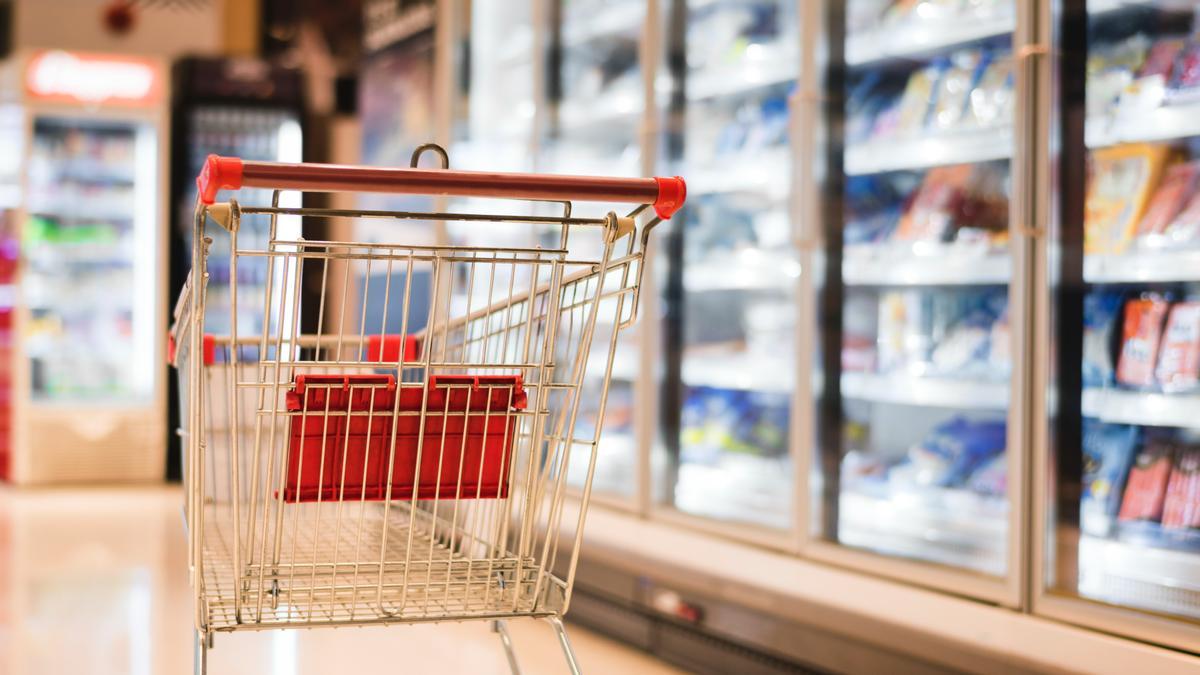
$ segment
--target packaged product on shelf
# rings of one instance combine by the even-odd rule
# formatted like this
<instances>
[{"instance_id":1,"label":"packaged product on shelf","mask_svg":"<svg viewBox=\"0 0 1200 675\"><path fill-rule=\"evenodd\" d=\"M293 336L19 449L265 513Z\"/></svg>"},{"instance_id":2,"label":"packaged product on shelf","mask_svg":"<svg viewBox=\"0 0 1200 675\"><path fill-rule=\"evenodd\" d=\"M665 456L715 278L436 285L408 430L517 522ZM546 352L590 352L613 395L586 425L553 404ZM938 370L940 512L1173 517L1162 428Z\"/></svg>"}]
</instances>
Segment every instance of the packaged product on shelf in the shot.
<instances>
[{"instance_id":1,"label":"packaged product on shelf","mask_svg":"<svg viewBox=\"0 0 1200 675\"><path fill-rule=\"evenodd\" d=\"M1190 447L1182 449L1177 453L1166 491L1162 522L1163 526L1169 528L1200 528L1200 448Z\"/></svg>"},{"instance_id":2,"label":"packaged product on shelf","mask_svg":"<svg viewBox=\"0 0 1200 675\"><path fill-rule=\"evenodd\" d=\"M1171 154L1170 148L1162 145L1144 144L1131 144L1093 151L1091 159L1091 171L1085 204L1085 254L1114 254L1124 252L1132 239L1152 193Z\"/></svg>"},{"instance_id":3,"label":"packaged product on shelf","mask_svg":"<svg viewBox=\"0 0 1200 675\"><path fill-rule=\"evenodd\" d=\"M989 350L986 361L987 369L997 378L1006 377L1011 373L1012 365L1012 338L1009 308L1006 304L999 317L991 324L989 340Z\"/></svg>"},{"instance_id":4,"label":"packaged product on shelf","mask_svg":"<svg viewBox=\"0 0 1200 675\"><path fill-rule=\"evenodd\" d=\"M978 49L958 51L951 55L947 66L938 81L933 98L935 102L929 125L936 131L949 131L959 126L967 110L970 95L980 74L980 67L983 60L982 52Z\"/></svg>"},{"instance_id":5,"label":"packaged product on shelf","mask_svg":"<svg viewBox=\"0 0 1200 675\"><path fill-rule=\"evenodd\" d=\"M789 395L707 387L688 387L681 418L681 437L690 462L714 462L721 454L730 453L750 456L779 458L787 455L790 400Z\"/></svg>"},{"instance_id":6,"label":"packaged product on shelf","mask_svg":"<svg viewBox=\"0 0 1200 675\"><path fill-rule=\"evenodd\" d=\"M910 448L907 455L912 473L912 478L916 484L943 487L955 487L963 485L971 474L996 456L1004 453L1006 441L1006 425L1004 421L973 421L961 416L956 416L934 428L922 441Z\"/></svg>"},{"instance_id":7,"label":"packaged product on shelf","mask_svg":"<svg viewBox=\"0 0 1200 675\"><path fill-rule=\"evenodd\" d=\"M967 483L968 488L975 493L992 497L1003 497L1007 490L1007 458L1001 452L988 461L971 475Z\"/></svg>"},{"instance_id":8,"label":"packaged product on shelf","mask_svg":"<svg viewBox=\"0 0 1200 675\"><path fill-rule=\"evenodd\" d=\"M1113 381L1115 342L1116 335L1115 328L1124 298L1123 293L1108 291L1092 291L1085 296L1083 309L1084 317L1082 380L1085 387L1100 387L1109 385Z\"/></svg>"},{"instance_id":9,"label":"packaged product on shelf","mask_svg":"<svg viewBox=\"0 0 1200 675\"><path fill-rule=\"evenodd\" d=\"M906 198L915 188L913 174L906 172L875 174L848 177L845 186L845 224L843 228L843 242L847 247L881 243L891 235L902 214Z\"/></svg>"},{"instance_id":10,"label":"packaged product on shelf","mask_svg":"<svg viewBox=\"0 0 1200 675\"><path fill-rule=\"evenodd\" d=\"M986 372L988 368L989 345L991 328L997 318L985 311L975 311L965 315L955 322L933 348L930 361L934 371L940 375L988 377L995 374Z\"/></svg>"},{"instance_id":11,"label":"packaged product on shelf","mask_svg":"<svg viewBox=\"0 0 1200 675\"><path fill-rule=\"evenodd\" d=\"M1152 111L1163 103L1166 97L1167 87L1177 57L1185 45L1185 37L1162 37L1155 41L1147 53L1146 59L1137 72L1136 79L1126 85L1120 94L1118 103L1120 116L1136 121L1138 117Z\"/></svg>"},{"instance_id":12,"label":"packaged product on shelf","mask_svg":"<svg viewBox=\"0 0 1200 675\"><path fill-rule=\"evenodd\" d=\"M874 372L876 365L876 342L878 313L874 298L862 293L848 293L843 308L843 341L841 355L841 366L845 372Z\"/></svg>"},{"instance_id":13,"label":"packaged product on shelf","mask_svg":"<svg viewBox=\"0 0 1200 675\"><path fill-rule=\"evenodd\" d=\"M1090 50L1087 63L1086 112L1089 117L1101 116L1110 112L1117 102L1121 94L1132 81L1144 62L1150 46L1150 39L1139 33L1119 42L1099 45Z\"/></svg>"},{"instance_id":14,"label":"packaged product on shelf","mask_svg":"<svg viewBox=\"0 0 1200 675\"><path fill-rule=\"evenodd\" d=\"M914 196L908 209L901 218L893 238L899 241L923 241L942 242L948 238L962 207L972 175L972 167L967 164L932 168L928 171L920 187Z\"/></svg>"},{"instance_id":15,"label":"packaged product on shelf","mask_svg":"<svg viewBox=\"0 0 1200 675\"><path fill-rule=\"evenodd\" d=\"M1081 526L1084 531L1099 536L1107 536L1110 532L1112 519L1117 515L1126 478L1132 465L1138 440L1138 428L1130 425L1108 424L1089 418L1084 418L1082 429L1082 446L1083 455L1081 509Z\"/></svg>"},{"instance_id":16,"label":"packaged product on shelf","mask_svg":"<svg viewBox=\"0 0 1200 675\"><path fill-rule=\"evenodd\" d=\"M1165 392L1174 392L1193 390L1200 384L1200 324L1200 302L1194 301L1178 302L1171 307L1162 340L1156 373L1157 380Z\"/></svg>"},{"instance_id":17,"label":"packaged product on shelf","mask_svg":"<svg viewBox=\"0 0 1200 675\"><path fill-rule=\"evenodd\" d=\"M976 85L970 93L968 124L984 128L1011 125L1015 84L1013 79L1011 54L1007 52L990 54Z\"/></svg>"},{"instance_id":18,"label":"packaged product on shelf","mask_svg":"<svg viewBox=\"0 0 1200 675\"><path fill-rule=\"evenodd\" d=\"M1170 304L1164 295L1153 293L1145 293L1126 302L1122 327L1122 340L1116 368L1116 380L1119 384L1140 388L1149 387L1155 384L1155 368L1163 330L1163 323Z\"/></svg>"},{"instance_id":19,"label":"packaged product on shelf","mask_svg":"<svg viewBox=\"0 0 1200 675\"><path fill-rule=\"evenodd\" d=\"M1194 162L1173 164L1167 170L1137 227L1137 237L1151 237L1162 234L1181 212L1188 198L1194 192L1200 172L1200 163Z\"/></svg>"},{"instance_id":20,"label":"packaged product on shelf","mask_svg":"<svg viewBox=\"0 0 1200 675\"><path fill-rule=\"evenodd\" d=\"M993 246L1003 245L1007 241L1009 196L1008 191L1009 172L1005 162L986 162L973 165L964 196L954 217L954 230L952 237L956 243L985 242Z\"/></svg>"},{"instance_id":21,"label":"packaged product on shelf","mask_svg":"<svg viewBox=\"0 0 1200 675\"><path fill-rule=\"evenodd\" d=\"M884 373L905 370L920 370L926 361L932 344L932 299L928 294L913 290L884 292L879 298L876 351L879 371Z\"/></svg>"},{"instance_id":22,"label":"packaged product on shelf","mask_svg":"<svg viewBox=\"0 0 1200 675\"><path fill-rule=\"evenodd\" d=\"M1163 235L1147 242L1157 246L1187 245L1200 241L1200 190L1192 195L1183 208L1167 226L1164 230Z\"/></svg>"},{"instance_id":23,"label":"packaged product on shelf","mask_svg":"<svg viewBox=\"0 0 1200 675\"><path fill-rule=\"evenodd\" d=\"M920 133L925 128L933 105L938 83L949 65L948 60L942 59L916 70L910 75L897 107L895 133L902 135L912 135Z\"/></svg>"},{"instance_id":24,"label":"packaged product on shelf","mask_svg":"<svg viewBox=\"0 0 1200 675\"><path fill-rule=\"evenodd\" d=\"M1146 521L1159 522L1162 516L1168 480L1172 469L1175 446L1173 440L1168 437L1156 434L1148 439L1137 455L1129 473L1121 506L1118 513L1118 521Z\"/></svg>"},{"instance_id":25,"label":"packaged product on shelf","mask_svg":"<svg viewBox=\"0 0 1200 675\"><path fill-rule=\"evenodd\" d=\"M875 131L876 120L887 108L895 104L902 90L902 82L880 70L868 70L862 74L860 78L850 86L847 96L845 137L847 143L856 143L868 140Z\"/></svg>"},{"instance_id":26,"label":"packaged product on shelf","mask_svg":"<svg viewBox=\"0 0 1200 675\"><path fill-rule=\"evenodd\" d=\"M1168 87L1167 98L1168 102L1185 102L1200 99L1200 40L1194 35L1179 56Z\"/></svg>"}]
</instances>

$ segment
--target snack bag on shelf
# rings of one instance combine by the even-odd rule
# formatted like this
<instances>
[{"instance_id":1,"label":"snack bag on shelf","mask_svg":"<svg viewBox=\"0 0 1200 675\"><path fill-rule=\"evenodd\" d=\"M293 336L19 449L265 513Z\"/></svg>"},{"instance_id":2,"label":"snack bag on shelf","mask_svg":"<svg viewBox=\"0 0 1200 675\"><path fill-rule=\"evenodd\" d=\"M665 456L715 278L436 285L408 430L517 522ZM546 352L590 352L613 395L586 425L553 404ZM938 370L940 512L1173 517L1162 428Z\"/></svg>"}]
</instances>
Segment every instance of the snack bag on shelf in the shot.
<instances>
[{"instance_id":1,"label":"snack bag on shelf","mask_svg":"<svg viewBox=\"0 0 1200 675\"><path fill-rule=\"evenodd\" d=\"M1195 389L1200 382L1200 318L1200 301L1184 301L1171 306L1162 340L1156 373L1157 380L1165 391L1172 392L1185 391Z\"/></svg>"},{"instance_id":2,"label":"snack bag on shelf","mask_svg":"<svg viewBox=\"0 0 1200 675\"><path fill-rule=\"evenodd\" d=\"M1173 164L1167 169L1164 177L1157 189L1137 227L1137 237L1161 235L1180 213L1185 205L1188 198L1194 192L1200 171L1200 163L1194 162Z\"/></svg>"},{"instance_id":3,"label":"snack bag on shelf","mask_svg":"<svg viewBox=\"0 0 1200 675\"><path fill-rule=\"evenodd\" d=\"M1091 160L1092 166L1085 204L1085 254L1115 254L1123 252L1131 241L1154 188L1157 184L1170 154L1170 149L1164 145L1130 144L1093 151Z\"/></svg>"},{"instance_id":4,"label":"snack bag on shelf","mask_svg":"<svg viewBox=\"0 0 1200 675\"><path fill-rule=\"evenodd\" d=\"M1169 438L1156 437L1148 440L1143 448L1137 455L1128 477L1121 506L1118 515L1119 521L1134 521L1141 520L1159 522L1162 516L1167 486L1173 462L1174 444Z\"/></svg>"},{"instance_id":5,"label":"snack bag on shelf","mask_svg":"<svg viewBox=\"0 0 1200 675\"><path fill-rule=\"evenodd\" d=\"M1136 123L1139 117L1149 113L1160 106L1166 98L1167 86L1177 57L1184 47L1186 40L1181 37L1169 36L1162 37L1155 41L1147 53L1146 59L1137 71L1136 79L1126 84L1119 96L1118 115Z\"/></svg>"},{"instance_id":6,"label":"snack bag on shelf","mask_svg":"<svg viewBox=\"0 0 1200 675\"><path fill-rule=\"evenodd\" d=\"M1148 293L1125 303L1122 341L1117 364L1116 379L1119 384L1141 388L1155 385L1155 367L1163 330L1163 322L1169 306L1168 300L1160 294Z\"/></svg>"},{"instance_id":7,"label":"snack bag on shelf","mask_svg":"<svg viewBox=\"0 0 1200 675\"><path fill-rule=\"evenodd\" d=\"M1190 447L1179 450L1167 485L1162 522L1165 528L1200 528L1200 448Z\"/></svg>"},{"instance_id":8,"label":"snack bag on shelf","mask_svg":"<svg viewBox=\"0 0 1200 675\"><path fill-rule=\"evenodd\" d=\"M974 493L992 497L1003 497L1007 490L1007 459L1003 453L999 453L977 470L972 473L968 481L968 486Z\"/></svg>"},{"instance_id":9,"label":"snack bag on shelf","mask_svg":"<svg viewBox=\"0 0 1200 675\"><path fill-rule=\"evenodd\" d=\"M1007 242L1009 213L1009 174L1007 165L1002 162L987 162L973 165L965 193L958 210L954 215L954 227L953 238L955 242L986 241L993 246L1000 246Z\"/></svg>"},{"instance_id":10,"label":"snack bag on shelf","mask_svg":"<svg viewBox=\"0 0 1200 675\"><path fill-rule=\"evenodd\" d=\"M957 165L935 168L928 171L910 206L901 218L892 239L909 242L924 241L940 242L946 240L952 231L967 197L968 186L972 175L972 165Z\"/></svg>"},{"instance_id":11,"label":"snack bag on shelf","mask_svg":"<svg viewBox=\"0 0 1200 675\"><path fill-rule=\"evenodd\" d=\"M1115 328L1124 298L1123 293L1107 291L1094 291L1084 296L1084 310L1083 359L1082 376L1084 387L1100 387L1109 385L1113 381L1114 363L1114 348Z\"/></svg>"},{"instance_id":12,"label":"snack bag on shelf","mask_svg":"<svg viewBox=\"0 0 1200 675\"><path fill-rule=\"evenodd\" d=\"M1138 437L1138 428L1130 425L1106 424L1090 418L1084 418L1082 433L1083 466L1081 506L1081 526L1084 531L1101 536L1107 536L1112 517L1116 516L1121 503L1122 491L1134 458Z\"/></svg>"},{"instance_id":13,"label":"snack bag on shelf","mask_svg":"<svg viewBox=\"0 0 1200 675\"><path fill-rule=\"evenodd\" d=\"M929 125L937 132L944 132L957 128L962 122L967 112L970 95L980 74L983 55L979 49L961 50L951 55L948 66L938 81L934 98L934 104Z\"/></svg>"},{"instance_id":14,"label":"snack bag on shelf","mask_svg":"<svg viewBox=\"0 0 1200 675\"><path fill-rule=\"evenodd\" d=\"M983 71L969 97L969 116L965 123L983 128L1011 125L1014 99L1014 84L1011 53L1004 52L991 54L986 60Z\"/></svg>"}]
</instances>

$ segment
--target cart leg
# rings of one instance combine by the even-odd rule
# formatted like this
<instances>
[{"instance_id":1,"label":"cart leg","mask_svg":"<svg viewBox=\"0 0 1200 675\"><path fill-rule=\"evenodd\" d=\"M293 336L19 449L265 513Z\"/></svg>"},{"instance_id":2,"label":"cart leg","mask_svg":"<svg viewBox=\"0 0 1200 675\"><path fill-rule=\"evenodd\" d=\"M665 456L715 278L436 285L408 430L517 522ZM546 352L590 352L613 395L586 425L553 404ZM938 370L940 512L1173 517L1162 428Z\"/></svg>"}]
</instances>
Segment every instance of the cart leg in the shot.
<instances>
[{"instance_id":1,"label":"cart leg","mask_svg":"<svg viewBox=\"0 0 1200 675\"><path fill-rule=\"evenodd\" d=\"M206 675L207 671L207 659L208 651L211 646L210 636L198 630L195 631L194 650L194 675Z\"/></svg>"},{"instance_id":2,"label":"cart leg","mask_svg":"<svg viewBox=\"0 0 1200 675\"><path fill-rule=\"evenodd\" d=\"M573 649L568 638L565 627L562 621L559 617L549 617L547 620L553 628L559 641L568 665L569 671L572 675L582 675Z\"/></svg>"},{"instance_id":3,"label":"cart leg","mask_svg":"<svg viewBox=\"0 0 1200 675\"><path fill-rule=\"evenodd\" d=\"M492 630L498 634L503 645L512 675L520 675L521 671L517 661L511 637L507 629L507 623L503 620L494 620L492 623Z\"/></svg>"}]
</instances>

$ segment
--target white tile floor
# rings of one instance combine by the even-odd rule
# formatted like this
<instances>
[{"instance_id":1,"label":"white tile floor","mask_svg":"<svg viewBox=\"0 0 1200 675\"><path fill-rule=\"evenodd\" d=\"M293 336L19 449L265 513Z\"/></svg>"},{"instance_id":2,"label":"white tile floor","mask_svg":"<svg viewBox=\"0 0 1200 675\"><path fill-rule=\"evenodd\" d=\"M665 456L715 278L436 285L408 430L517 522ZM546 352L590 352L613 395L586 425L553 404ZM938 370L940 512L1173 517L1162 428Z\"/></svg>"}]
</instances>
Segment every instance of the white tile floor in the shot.
<instances>
[{"instance_id":1,"label":"white tile floor","mask_svg":"<svg viewBox=\"0 0 1200 675\"><path fill-rule=\"evenodd\" d=\"M191 601L188 588L179 490L166 488L127 490L108 489L20 490L0 488L0 672L9 675L77 674L170 675L192 672ZM249 633L217 636L208 667L211 675L310 675L354 672L387 673L507 673L502 647L485 622L445 625ZM679 673L651 657L577 627L568 628L585 673ZM561 673L566 669L549 625L527 620L510 623L524 673Z\"/></svg>"}]
</instances>

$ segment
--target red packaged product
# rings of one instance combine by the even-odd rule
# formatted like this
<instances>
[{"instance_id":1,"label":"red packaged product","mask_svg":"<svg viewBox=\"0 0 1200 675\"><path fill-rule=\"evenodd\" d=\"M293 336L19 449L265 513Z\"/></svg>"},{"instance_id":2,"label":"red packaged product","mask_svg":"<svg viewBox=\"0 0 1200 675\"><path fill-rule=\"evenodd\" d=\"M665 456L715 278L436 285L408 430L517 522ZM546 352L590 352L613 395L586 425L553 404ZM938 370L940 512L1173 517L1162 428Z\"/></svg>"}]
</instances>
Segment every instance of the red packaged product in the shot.
<instances>
[{"instance_id":1,"label":"red packaged product","mask_svg":"<svg viewBox=\"0 0 1200 675\"><path fill-rule=\"evenodd\" d=\"M1174 98L1190 99L1195 97L1197 91L1200 87L1200 43L1192 41L1185 48L1179 57L1176 65L1173 70L1173 76L1170 81L1171 93Z\"/></svg>"},{"instance_id":2,"label":"red packaged product","mask_svg":"<svg viewBox=\"0 0 1200 675\"><path fill-rule=\"evenodd\" d=\"M1149 441L1138 455L1128 477L1118 519L1122 521L1148 520L1159 521L1162 517L1167 486L1172 468L1173 447L1168 441Z\"/></svg>"},{"instance_id":3,"label":"red packaged product","mask_svg":"<svg viewBox=\"0 0 1200 675\"><path fill-rule=\"evenodd\" d=\"M1200 528L1200 448L1187 448L1179 453L1169 479L1166 492L1162 522L1165 527L1178 528Z\"/></svg>"},{"instance_id":4,"label":"red packaged product","mask_svg":"<svg viewBox=\"0 0 1200 675\"><path fill-rule=\"evenodd\" d=\"M1155 384L1155 368L1163 327L1163 321L1168 309L1168 302L1161 296L1154 294L1147 294L1139 298L1128 301L1125 307L1121 346L1117 364L1116 379L1118 383L1135 387L1147 387Z\"/></svg>"},{"instance_id":5,"label":"red packaged product","mask_svg":"<svg viewBox=\"0 0 1200 675\"><path fill-rule=\"evenodd\" d=\"M1158 381L1166 391L1182 391L1194 388L1200 383L1200 302L1190 301L1175 304L1171 307L1161 344L1156 375Z\"/></svg>"},{"instance_id":6,"label":"red packaged product","mask_svg":"<svg viewBox=\"0 0 1200 675\"><path fill-rule=\"evenodd\" d=\"M967 190L972 170L971 165L958 165L931 169L924 178L911 203L898 224L894 238L901 241L943 241L953 227L967 197Z\"/></svg>"},{"instance_id":7,"label":"red packaged product","mask_svg":"<svg viewBox=\"0 0 1200 675\"><path fill-rule=\"evenodd\" d=\"M508 496L508 479L520 410L525 409L527 400L520 376L435 375L423 387L398 386L393 375L349 375L300 375L286 395L290 441L283 498L286 502L381 500L386 498L451 499L503 498Z\"/></svg>"},{"instance_id":8,"label":"red packaged product","mask_svg":"<svg viewBox=\"0 0 1200 675\"><path fill-rule=\"evenodd\" d=\"M1200 165L1194 162L1175 164L1169 168L1153 197L1137 228L1137 236L1162 234L1181 212L1193 191L1200 173Z\"/></svg>"},{"instance_id":9,"label":"red packaged product","mask_svg":"<svg viewBox=\"0 0 1200 675\"><path fill-rule=\"evenodd\" d=\"M1164 81L1169 81L1177 58L1184 48L1186 43L1185 38L1175 37L1164 37L1155 42L1149 51L1145 60L1138 74L1139 79L1157 75L1164 77Z\"/></svg>"}]
</instances>

